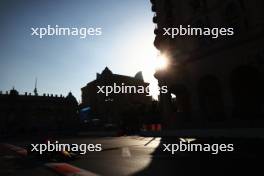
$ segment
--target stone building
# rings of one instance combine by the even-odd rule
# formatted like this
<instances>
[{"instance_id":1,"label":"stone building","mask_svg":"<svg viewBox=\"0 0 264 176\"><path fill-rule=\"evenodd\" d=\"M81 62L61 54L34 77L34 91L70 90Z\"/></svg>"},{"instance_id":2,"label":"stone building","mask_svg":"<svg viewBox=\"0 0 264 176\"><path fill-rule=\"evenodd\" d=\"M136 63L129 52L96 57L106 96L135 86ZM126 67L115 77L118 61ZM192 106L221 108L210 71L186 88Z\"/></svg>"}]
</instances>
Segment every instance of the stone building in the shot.
<instances>
[{"instance_id":1,"label":"stone building","mask_svg":"<svg viewBox=\"0 0 264 176\"><path fill-rule=\"evenodd\" d=\"M91 82L88 83L85 87L81 88L82 96L82 101L81 108L90 107L93 115L91 118L95 118L100 120L104 124L110 123L118 125L121 125L125 123L138 123L138 118L142 117L145 108L152 103L152 98L149 96L147 96L147 92L141 93L112 93L107 96L103 93L98 93L99 90L97 86L112 86L115 84L119 86L129 86L144 87L145 90L148 87L149 83L144 82L143 77L141 72L137 73L135 77L131 77L122 75L115 74L106 67L101 74L97 74L97 78Z\"/></svg>"},{"instance_id":2,"label":"stone building","mask_svg":"<svg viewBox=\"0 0 264 176\"><path fill-rule=\"evenodd\" d=\"M163 113L163 119L164 125L168 128L193 128L254 127L263 126L264 115L263 104L263 76L264 50L263 46L264 38L264 15L263 11L264 5L264 1L258 0L247 1L243 0L151 0L152 6L152 10L154 13L153 21L156 25L154 32L156 36L154 42L155 47L160 51L161 55L165 55L169 59L169 64L166 70L158 70L155 74L160 86L167 85L169 90L168 94L160 95L160 100ZM234 29L234 36L222 36L215 39L209 36L184 36L172 38L164 34L163 28L168 28L179 27L179 25L186 26L216 28L225 27ZM172 101L172 95L176 97L176 101Z\"/></svg>"},{"instance_id":3,"label":"stone building","mask_svg":"<svg viewBox=\"0 0 264 176\"><path fill-rule=\"evenodd\" d=\"M77 112L78 108L78 104L74 96L70 92L66 97L54 95L44 94L42 96L38 95L36 89L34 95L26 93L23 95L19 94L19 92L13 88L13 89L9 91L4 94L1 91L0 96L0 134L6 134L35 133L58 132L69 131L75 128L79 122Z\"/></svg>"}]
</instances>

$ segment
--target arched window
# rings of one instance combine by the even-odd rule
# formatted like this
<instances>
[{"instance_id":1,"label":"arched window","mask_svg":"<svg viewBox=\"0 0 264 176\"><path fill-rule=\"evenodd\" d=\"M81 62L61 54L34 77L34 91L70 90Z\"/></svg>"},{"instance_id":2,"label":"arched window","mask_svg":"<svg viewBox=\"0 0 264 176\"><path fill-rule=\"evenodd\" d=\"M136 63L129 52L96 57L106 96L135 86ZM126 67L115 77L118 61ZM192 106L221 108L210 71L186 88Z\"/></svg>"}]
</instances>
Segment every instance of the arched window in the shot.
<instances>
[{"instance_id":1,"label":"arched window","mask_svg":"<svg viewBox=\"0 0 264 176\"><path fill-rule=\"evenodd\" d=\"M222 95L222 91L220 82L216 77L211 75L207 75L200 79L198 86L199 101L202 114L208 121L220 121L225 119L224 112L224 108Z\"/></svg>"}]
</instances>

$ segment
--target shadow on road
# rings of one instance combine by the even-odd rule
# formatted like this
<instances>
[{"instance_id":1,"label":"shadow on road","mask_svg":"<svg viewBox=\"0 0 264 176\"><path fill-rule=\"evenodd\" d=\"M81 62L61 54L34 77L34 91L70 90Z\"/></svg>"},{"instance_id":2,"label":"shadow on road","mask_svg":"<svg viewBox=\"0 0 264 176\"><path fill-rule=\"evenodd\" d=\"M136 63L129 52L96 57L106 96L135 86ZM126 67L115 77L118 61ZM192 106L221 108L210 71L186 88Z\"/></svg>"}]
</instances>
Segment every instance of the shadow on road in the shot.
<instances>
[{"instance_id":1,"label":"shadow on road","mask_svg":"<svg viewBox=\"0 0 264 176\"><path fill-rule=\"evenodd\" d=\"M229 139L223 138L219 139L198 139L196 143L207 143L212 144L233 143L235 151L231 152L220 152L214 155L210 153L206 152L178 152L174 155L169 152L165 151L163 144L170 144L177 143L175 136L174 138L162 138L160 144L152 154L152 160L150 164L144 169L133 175L138 176L152 176L156 175L171 176L169 175L176 176L193 176L202 175L200 176L209 175L215 176L238 175L258 175L263 172L262 167L262 158L263 154L264 140L256 139Z\"/></svg>"}]
</instances>

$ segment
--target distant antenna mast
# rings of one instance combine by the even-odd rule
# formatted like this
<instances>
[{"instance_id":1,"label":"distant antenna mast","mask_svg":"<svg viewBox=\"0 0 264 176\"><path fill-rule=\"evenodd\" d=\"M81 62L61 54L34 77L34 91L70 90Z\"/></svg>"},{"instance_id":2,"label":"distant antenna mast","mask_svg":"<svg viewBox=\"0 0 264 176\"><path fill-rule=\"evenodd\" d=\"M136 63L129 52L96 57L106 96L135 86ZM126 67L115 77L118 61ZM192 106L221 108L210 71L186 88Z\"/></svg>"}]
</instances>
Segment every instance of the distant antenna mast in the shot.
<instances>
[{"instance_id":1,"label":"distant antenna mast","mask_svg":"<svg viewBox=\"0 0 264 176\"><path fill-rule=\"evenodd\" d=\"M37 96L38 95L37 88L37 79L36 77L35 82L34 95Z\"/></svg>"}]
</instances>

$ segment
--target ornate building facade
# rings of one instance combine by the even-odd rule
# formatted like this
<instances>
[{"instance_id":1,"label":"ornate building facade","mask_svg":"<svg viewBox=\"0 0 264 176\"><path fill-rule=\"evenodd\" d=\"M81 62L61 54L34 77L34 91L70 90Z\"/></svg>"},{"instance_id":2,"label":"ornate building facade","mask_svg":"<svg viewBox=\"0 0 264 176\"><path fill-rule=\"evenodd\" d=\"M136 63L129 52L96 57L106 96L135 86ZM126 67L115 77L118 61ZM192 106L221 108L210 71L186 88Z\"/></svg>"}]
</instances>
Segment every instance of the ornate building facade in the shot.
<instances>
[{"instance_id":1,"label":"ornate building facade","mask_svg":"<svg viewBox=\"0 0 264 176\"><path fill-rule=\"evenodd\" d=\"M139 72L133 77L115 74L106 67L101 74L97 74L97 78L93 81L88 83L85 87L81 88L82 96L82 101L81 108L90 107L94 118L100 119L101 122L105 124L108 123L113 123L118 125L122 125L126 123L130 124L139 124L138 120L139 121L143 114L146 107L152 104L152 98L149 96L147 96L147 92L141 93L112 93L107 96L103 93L98 93L98 86L111 86L115 84L119 86L140 86L146 89L149 85L149 83L144 82L143 77L141 72Z\"/></svg>"},{"instance_id":2,"label":"ornate building facade","mask_svg":"<svg viewBox=\"0 0 264 176\"><path fill-rule=\"evenodd\" d=\"M154 31L156 36L154 44L157 49L168 58L169 64L167 70L160 70L155 73L155 77L158 79L160 86L167 85L170 93L164 95L160 95L160 101L162 109L164 125L168 128L191 128L254 127L263 126L264 118L263 90L264 52L263 44L264 40L264 14L263 12L264 2L260 0L227 0L223 1L219 0L151 0L152 6L152 10L155 14L152 21L157 25ZM223 36L216 39L206 36L183 36L172 39L164 34L163 28L170 28L177 27L180 25L190 25L194 27L206 27L210 28L219 27L230 27L234 28L234 36ZM175 95L177 100L173 101L171 95Z\"/></svg>"}]
</instances>

